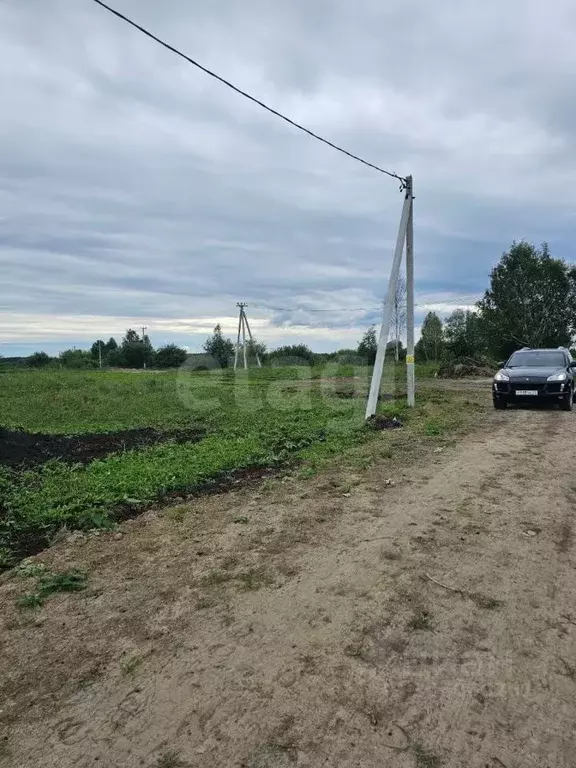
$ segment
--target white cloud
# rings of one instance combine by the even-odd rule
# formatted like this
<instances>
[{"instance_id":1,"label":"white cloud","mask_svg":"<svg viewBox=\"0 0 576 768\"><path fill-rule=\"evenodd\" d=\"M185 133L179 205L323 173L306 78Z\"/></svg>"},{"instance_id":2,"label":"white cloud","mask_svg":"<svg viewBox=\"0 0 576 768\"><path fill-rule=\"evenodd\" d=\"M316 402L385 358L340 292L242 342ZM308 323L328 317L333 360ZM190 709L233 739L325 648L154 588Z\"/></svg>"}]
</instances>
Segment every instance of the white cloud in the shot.
<instances>
[{"instance_id":1,"label":"white cloud","mask_svg":"<svg viewBox=\"0 0 576 768\"><path fill-rule=\"evenodd\" d=\"M271 342L290 333L313 344L345 343L379 315L373 313L384 295L401 202L395 182L372 172L292 129L167 52L92 4L53 0L0 4L0 95L4 107L0 130L0 266L3 276L1 323L12 344L92 338L98 326L121 334L131 317L164 333L204 333L214 320L233 320L236 301L289 311L268 313L269 323L259 330ZM365 0L361 14L345 0L279 3L233 0L192 5L181 0L115 0L118 8L267 102L373 162L416 177L416 276L421 305L443 312L483 293L490 267L515 237L550 241L553 254L570 258L575 231L576 111L572 97L576 65L574 4L559 0L552 12L538 0L475 1ZM342 311L356 306L369 310L362 316ZM315 316L309 309L343 310Z\"/></svg>"},{"instance_id":2,"label":"white cloud","mask_svg":"<svg viewBox=\"0 0 576 768\"><path fill-rule=\"evenodd\" d=\"M200 349L202 342L212 333L215 326L219 323L224 334L236 339L238 316L189 318L119 317L84 315L21 314L0 311L0 344L56 342L60 351L72 345L90 345L98 338L108 338L114 335L119 341L129 327L138 330L145 325L153 342L158 346L172 339L194 339L194 344L179 342L189 349ZM333 347L355 345L364 329L361 325L345 328L317 327L296 323L288 325L274 325L269 318L251 316L249 320L253 334L259 340L269 345L300 343L328 342Z\"/></svg>"}]
</instances>

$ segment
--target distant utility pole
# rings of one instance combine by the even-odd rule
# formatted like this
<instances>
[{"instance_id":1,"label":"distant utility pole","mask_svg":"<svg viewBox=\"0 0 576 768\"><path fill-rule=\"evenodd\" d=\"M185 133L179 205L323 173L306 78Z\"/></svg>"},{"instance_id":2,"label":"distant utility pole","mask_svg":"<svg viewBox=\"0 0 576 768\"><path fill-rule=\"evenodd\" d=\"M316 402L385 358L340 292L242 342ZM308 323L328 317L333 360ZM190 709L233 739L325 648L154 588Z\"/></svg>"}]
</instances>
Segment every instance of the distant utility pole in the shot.
<instances>
[{"instance_id":1,"label":"distant utility pole","mask_svg":"<svg viewBox=\"0 0 576 768\"><path fill-rule=\"evenodd\" d=\"M143 326L141 327L142 333L142 341L143 347L145 344L145 333L148 328L147 326ZM145 359L144 358L143 364L143 368L146 369L147 368L147 364Z\"/></svg>"},{"instance_id":2,"label":"distant utility pole","mask_svg":"<svg viewBox=\"0 0 576 768\"><path fill-rule=\"evenodd\" d=\"M102 342L100 339L98 343L99 363L99 368L102 368Z\"/></svg>"},{"instance_id":3,"label":"distant utility pole","mask_svg":"<svg viewBox=\"0 0 576 768\"><path fill-rule=\"evenodd\" d=\"M376 413L380 390L381 380L393 308L404 247L406 243L407 322L407 353L406 357L407 373L407 398L409 407L415 405L414 348L414 273L413 250L413 179L409 175L405 180L405 195L388 286L387 296L383 306L382 321L379 338L376 359L373 371L366 411L366 419Z\"/></svg>"},{"instance_id":4,"label":"distant utility pole","mask_svg":"<svg viewBox=\"0 0 576 768\"><path fill-rule=\"evenodd\" d=\"M262 367L261 361L256 348L245 310L248 305L242 302L238 302L237 306L239 309L239 318L237 340L235 350L234 370L237 370L241 339L242 337L242 345L244 369L248 368L246 336L246 330L248 333L251 345L254 350L258 367Z\"/></svg>"}]
</instances>

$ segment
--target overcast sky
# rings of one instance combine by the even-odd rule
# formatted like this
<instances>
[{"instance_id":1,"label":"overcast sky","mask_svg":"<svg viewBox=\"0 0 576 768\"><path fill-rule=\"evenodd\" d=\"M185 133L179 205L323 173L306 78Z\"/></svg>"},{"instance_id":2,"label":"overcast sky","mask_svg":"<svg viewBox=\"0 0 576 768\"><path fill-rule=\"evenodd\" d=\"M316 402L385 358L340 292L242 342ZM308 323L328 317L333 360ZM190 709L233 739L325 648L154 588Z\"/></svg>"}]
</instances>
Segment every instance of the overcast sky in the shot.
<instances>
[{"instance_id":1,"label":"overcast sky","mask_svg":"<svg viewBox=\"0 0 576 768\"><path fill-rule=\"evenodd\" d=\"M217 321L233 335L237 300L247 301L255 333L268 345L304 341L317 350L356 345L364 327L378 320L377 308L385 291L402 199L396 181L369 170L286 125L133 30L89 0L0 0L0 275L0 355L28 353L40 348L53 352L145 324L155 345L174 340L196 350ZM576 5L570 0L506 0L435 0L210 0L110 0L111 4L212 69L298 121L374 163L414 177L418 323L429 307L444 311L469 302L486 288L489 270L513 239L548 240L553 254L572 261L576 219Z\"/></svg>"}]
</instances>

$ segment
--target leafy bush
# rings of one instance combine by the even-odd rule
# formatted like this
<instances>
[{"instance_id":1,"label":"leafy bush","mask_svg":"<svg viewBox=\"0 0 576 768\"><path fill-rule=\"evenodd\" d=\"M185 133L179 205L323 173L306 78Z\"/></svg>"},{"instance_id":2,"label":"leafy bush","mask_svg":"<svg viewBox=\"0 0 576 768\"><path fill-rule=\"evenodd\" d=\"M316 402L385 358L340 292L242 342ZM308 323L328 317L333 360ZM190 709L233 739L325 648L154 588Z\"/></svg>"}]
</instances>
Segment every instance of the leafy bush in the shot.
<instances>
[{"instance_id":1,"label":"leafy bush","mask_svg":"<svg viewBox=\"0 0 576 768\"><path fill-rule=\"evenodd\" d=\"M312 365L314 361L315 355L309 347L303 344L283 346L269 352L267 356L267 362L278 365Z\"/></svg>"},{"instance_id":2,"label":"leafy bush","mask_svg":"<svg viewBox=\"0 0 576 768\"><path fill-rule=\"evenodd\" d=\"M174 344L169 344L159 348L155 353L153 360L154 367L162 369L178 368L186 361L188 353L183 349Z\"/></svg>"},{"instance_id":3,"label":"leafy bush","mask_svg":"<svg viewBox=\"0 0 576 768\"><path fill-rule=\"evenodd\" d=\"M450 359L445 359L441 364L438 370L438 376L445 378L491 377L499 367L494 361L487 357L480 356L475 358L465 357Z\"/></svg>"},{"instance_id":4,"label":"leafy bush","mask_svg":"<svg viewBox=\"0 0 576 768\"><path fill-rule=\"evenodd\" d=\"M206 353L218 362L222 368L227 368L233 360L235 350L234 345L230 339L224 338L220 324L217 324L214 329L213 335L204 343L203 348Z\"/></svg>"},{"instance_id":5,"label":"leafy bush","mask_svg":"<svg viewBox=\"0 0 576 768\"><path fill-rule=\"evenodd\" d=\"M52 362L52 358L48 354L44 352L36 352L30 356L27 360L27 364L31 367L36 368L40 368L44 367L48 365Z\"/></svg>"},{"instance_id":6,"label":"leafy bush","mask_svg":"<svg viewBox=\"0 0 576 768\"><path fill-rule=\"evenodd\" d=\"M61 353L59 357L61 365L66 368L77 369L90 368L94 368L97 364L90 353L79 349L68 349Z\"/></svg>"}]
</instances>

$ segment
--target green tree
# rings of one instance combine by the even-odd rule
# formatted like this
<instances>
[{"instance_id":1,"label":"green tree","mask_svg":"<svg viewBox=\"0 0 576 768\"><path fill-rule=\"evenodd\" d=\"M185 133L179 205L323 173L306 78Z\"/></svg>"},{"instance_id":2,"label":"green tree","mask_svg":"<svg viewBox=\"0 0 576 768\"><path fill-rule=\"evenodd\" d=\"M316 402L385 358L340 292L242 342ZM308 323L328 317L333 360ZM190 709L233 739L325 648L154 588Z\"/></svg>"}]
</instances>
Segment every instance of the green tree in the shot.
<instances>
[{"instance_id":1,"label":"green tree","mask_svg":"<svg viewBox=\"0 0 576 768\"><path fill-rule=\"evenodd\" d=\"M421 337L416 347L416 354L418 358L427 361L438 361L442 357L443 345L443 329L442 322L436 313L431 311L425 316L421 330Z\"/></svg>"},{"instance_id":2,"label":"green tree","mask_svg":"<svg viewBox=\"0 0 576 768\"><path fill-rule=\"evenodd\" d=\"M313 365L315 356L311 349L307 345L301 344L296 345L288 345L279 347L271 351L267 356L267 360L282 365Z\"/></svg>"},{"instance_id":3,"label":"green tree","mask_svg":"<svg viewBox=\"0 0 576 768\"><path fill-rule=\"evenodd\" d=\"M107 343L103 339L99 339L93 343L90 349L90 353L94 360L100 360L100 351L102 356L102 360L105 361L109 353L118 348L118 344L112 336Z\"/></svg>"},{"instance_id":4,"label":"green tree","mask_svg":"<svg viewBox=\"0 0 576 768\"><path fill-rule=\"evenodd\" d=\"M456 309L445 321L444 329L445 347L450 357L477 357L486 354L486 347L481 318L476 313L468 310Z\"/></svg>"},{"instance_id":5,"label":"green tree","mask_svg":"<svg viewBox=\"0 0 576 768\"><path fill-rule=\"evenodd\" d=\"M96 363L92 356L91 352L87 352L83 350L74 348L63 351L60 355L59 359L62 366L66 368L79 369L94 367Z\"/></svg>"},{"instance_id":6,"label":"green tree","mask_svg":"<svg viewBox=\"0 0 576 768\"><path fill-rule=\"evenodd\" d=\"M122 342L124 344L136 343L140 341L140 337L134 329L128 328Z\"/></svg>"},{"instance_id":7,"label":"green tree","mask_svg":"<svg viewBox=\"0 0 576 768\"><path fill-rule=\"evenodd\" d=\"M490 287L478 305L481 320L490 350L495 357L503 359L520 346L545 347L569 346L575 324L575 278L574 269L568 266L564 260L552 258L545 243L540 249L525 241L513 243L509 251L503 254L499 263L492 271L490 277Z\"/></svg>"},{"instance_id":8,"label":"green tree","mask_svg":"<svg viewBox=\"0 0 576 768\"><path fill-rule=\"evenodd\" d=\"M395 362L398 362L406 359L407 350L403 347L402 342L398 339L393 339L388 341L386 347L386 355L387 359L391 352L394 356Z\"/></svg>"},{"instance_id":9,"label":"green tree","mask_svg":"<svg viewBox=\"0 0 576 768\"><path fill-rule=\"evenodd\" d=\"M168 369L169 368L178 368L186 361L188 354L184 349L174 344L169 344L157 349L154 358L154 366L158 368Z\"/></svg>"},{"instance_id":10,"label":"green tree","mask_svg":"<svg viewBox=\"0 0 576 768\"><path fill-rule=\"evenodd\" d=\"M42 351L43 352L36 352L29 357L28 356L27 362L29 366L38 368L47 366L52 362L52 358L46 353Z\"/></svg>"},{"instance_id":11,"label":"green tree","mask_svg":"<svg viewBox=\"0 0 576 768\"><path fill-rule=\"evenodd\" d=\"M234 357L234 345L230 339L224 338L222 332L220 324L217 324L211 337L207 339L203 346L204 351L215 359L223 369L228 367Z\"/></svg>"},{"instance_id":12,"label":"green tree","mask_svg":"<svg viewBox=\"0 0 576 768\"><path fill-rule=\"evenodd\" d=\"M103 362L106 366L123 367L125 363L121 349L114 337L110 337L110 339L105 343L102 351L103 357Z\"/></svg>"},{"instance_id":13,"label":"green tree","mask_svg":"<svg viewBox=\"0 0 576 768\"><path fill-rule=\"evenodd\" d=\"M377 351L378 343L376 335L376 329L374 325L366 331L358 345L357 352L360 357L365 360L368 365L374 365Z\"/></svg>"},{"instance_id":14,"label":"green tree","mask_svg":"<svg viewBox=\"0 0 576 768\"><path fill-rule=\"evenodd\" d=\"M151 364L153 359L154 353L149 337L145 335L141 338L136 331L132 329L128 329L123 339L119 350L114 350L108 355L108 359L114 361L109 364L125 367L140 369Z\"/></svg>"},{"instance_id":15,"label":"green tree","mask_svg":"<svg viewBox=\"0 0 576 768\"><path fill-rule=\"evenodd\" d=\"M116 348L107 353L105 362L107 366L114 367L127 367L127 363L123 353L122 347L116 347Z\"/></svg>"},{"instance_id":16,"label":"green tree","mask_svg":"<svg viewBox=\"0 0 576 768\"><path fill-rule=\"evenodd\" d=\"M90 350L90 354L93 359L97 361L100 357L100 353L104 359L106 353L106 344L103 340L99 339L93 343Z\"/></svg>"}]
</instances>

